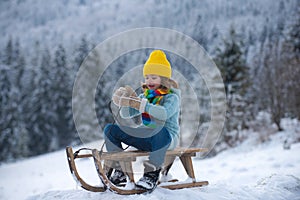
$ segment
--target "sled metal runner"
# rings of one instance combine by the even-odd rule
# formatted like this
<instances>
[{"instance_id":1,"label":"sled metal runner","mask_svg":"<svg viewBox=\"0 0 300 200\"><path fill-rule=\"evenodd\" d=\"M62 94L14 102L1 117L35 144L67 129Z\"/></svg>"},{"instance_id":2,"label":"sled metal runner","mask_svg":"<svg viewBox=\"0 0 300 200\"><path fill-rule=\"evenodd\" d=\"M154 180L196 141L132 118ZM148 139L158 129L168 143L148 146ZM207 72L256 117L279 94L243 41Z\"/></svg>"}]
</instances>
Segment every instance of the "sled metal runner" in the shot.
<instances>
[{"instance_id":1,"label":"sled metal runner","mask_svg":"<svg viewBox=\"0 0 300 200\"><path fill-rule=\"evenodd\" d=\"M66 147L66 151L68 162L70 169L71 173L77 182L79 182L81 187L89 191L96 192L103 192L108 189L118 194L125 195L148 193L152 192L154 190L146 190L135 186L134 174L132 166L132 162L136 161L137 157L148 156L149 154L148 152L138 151L127 151L116 153L111 153L105 152L101 153L96 149L91 150L91 153L80 154L80 149L74 153L72 147ZM191 181L182 183L175 179L168 182L159 183L158 187L174 190L179 189L195 187L200 187L206 185L208 185L208 181L196 181L191 157L195 157L197 152L206 152L208 149L200 148L177 148L171 151L167 151L165 159L165 163L163 168L161 174L166 176L168 173L176 157L179 157L184 168ZM103 185L102 187L98 186L92 186L82 179L77 170L75 160L83 158L89 158L89 156L93 158L96 170ZM111 174L113 170L111 166L114 161L118 161L122 169L128 177L128 181L126 185L133 186L131 187L117 186L112 183L108 178Z\"/></svg>"}]
</instances>

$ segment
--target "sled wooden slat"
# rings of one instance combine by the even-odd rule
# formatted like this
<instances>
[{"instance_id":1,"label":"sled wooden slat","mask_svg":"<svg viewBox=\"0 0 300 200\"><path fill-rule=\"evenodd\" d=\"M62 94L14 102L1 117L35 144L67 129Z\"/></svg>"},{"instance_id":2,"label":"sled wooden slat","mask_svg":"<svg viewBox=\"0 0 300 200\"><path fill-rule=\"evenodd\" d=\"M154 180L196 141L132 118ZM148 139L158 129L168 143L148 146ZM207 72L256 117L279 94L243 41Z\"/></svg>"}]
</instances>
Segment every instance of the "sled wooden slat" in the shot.
<instances>
[{"instance_id":1,"label":"sled wooden slat","mask_svg":"<svg viewBox=\"0 0 300 200\"><path fill-rule=\"evenodd\" d=\"M109 153L107 152L103 152L101 156L101 159L106 160L135 160L136 157L148 156L149 154L149 152L142 151L136 150L132 150L134 151L115 152ZM205 148L188 148L188 149L180 147L173 150L167 151L166 156L175 156L186 155L190 154L192 157L195 156L197 152L207 152L207 149ZM75 157L78 158L85 158L92 157L92 154L79 154Z\"/></svg>"},{"instance_id":2,"label":"sled wooden slat","mask_svg":"<svg viewBox=\"0 0 300 200\"><path fill-rule=\"evenodd\" d=\"M166 185L162 185L158 186L160 187L172 190L181 189L186 188L199 187L203 186L208 185L208 181L201 181L201 182L185 183L178 184Z\"/></svg>"},{"instance_id":3,"label":"sled wooden slat","mask_svg":"<svg viewBox=\"0 0 300 200\"><path fill-rule=\"evenodd\" d=\"M148 156L149 154L149 152L134 150L136 151L128 151L107 153L108 152L102 153L101 158L101 159L106 160L130 160L135 161L137 157ZM192 157L195 156L197 152L205 152L209 151L205 148L188 148L188 149L180 147L173 150L170 150L166 152L166 156L177 156L188 155Z\"/></svg>"}]
</instances>

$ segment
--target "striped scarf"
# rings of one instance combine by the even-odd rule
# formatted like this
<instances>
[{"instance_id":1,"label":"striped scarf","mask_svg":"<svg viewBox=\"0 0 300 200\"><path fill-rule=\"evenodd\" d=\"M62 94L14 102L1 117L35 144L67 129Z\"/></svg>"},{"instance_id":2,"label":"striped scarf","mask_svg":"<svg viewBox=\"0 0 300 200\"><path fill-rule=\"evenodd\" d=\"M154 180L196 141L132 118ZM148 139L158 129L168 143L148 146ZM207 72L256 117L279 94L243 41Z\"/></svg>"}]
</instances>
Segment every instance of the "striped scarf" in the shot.
<instances>
[{"instance_id":1,"label":"striped scarf","mask_svg":"<svg viewBox=\"0 0 300 200\"><path fill-rule=\"evenodd\" d=\"M165 90L163 89L159 89L153 90L147 89L144 91L144 95L148 100L148 102L153 104L155 105L159 105L161 100L162 100L164 95L169 94L171 93L170 89ZM142 118L143 124L151 128L156 128L156 122L152 120L151 119L150 115L146 112L145 112L143 113L142 114Z\"/></svg>"}]
</instances>

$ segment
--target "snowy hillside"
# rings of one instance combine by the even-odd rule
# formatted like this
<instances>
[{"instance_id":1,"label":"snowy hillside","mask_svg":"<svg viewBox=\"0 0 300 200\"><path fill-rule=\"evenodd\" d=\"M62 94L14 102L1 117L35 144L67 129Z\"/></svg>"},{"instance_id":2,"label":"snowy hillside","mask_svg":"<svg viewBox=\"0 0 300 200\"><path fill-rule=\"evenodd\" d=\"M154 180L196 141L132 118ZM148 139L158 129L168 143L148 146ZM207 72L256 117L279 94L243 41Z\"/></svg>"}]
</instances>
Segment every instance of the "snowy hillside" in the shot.
<instances>
[{"instance_id":1,"label":"snowy hillside","mask_svg":"<svg viewBox=\"0 0 300 200\"><path fill-rule=\"evenodd\" d=\"M109 200L114 199L171 199L175 200L190 199L272 199L276 200L283 199L289 200L300 199L300 159L299 155L300 147L300 143L295 143L291 145L290 149L283 149L283 142L287 136L291 136L289 132L280 132L272 136L270 142L256 146L258 142L258 135L252 132L252 138L238 147L224 152L212 158L202 160L198 159L194 159L197 180L208 180L210 184L202 188L198 188L178 190L174 191L158 188L152 193L148 195L120 196L110 192L98 193L87 192L76 185L68 169L65 153L63 150L53 153L10 164L5 164L0 167L0 199L13 199L44 200L63 199L70 200L88 199L92 200L99 199ZM80 161L81 168L80 169L85 177L92 183L99 184L96 173L93 167L93 163L89 159ZM187 178L179 161L177 161L171 170L171 174L175 177L184 180Z\"/></svg>"},{"instance_id":2,"label":"snowy hillside","mask_svg":"<svg viewBox=\"0 0 300 200\"><path fill-rule=\"evenodd\" d=\"M249 0L241 2L240 0L232 0L224 2L223 0L211 0L192 1L188 0L180 1L158 0L143 1L139 0L121 1L112 1L104 0L98 1L86 0L68 1L54 0L45 4L45 1L25 0L21 1L13 0L0 2L0 41L1 46L5 45L9 37L21 39L19 40L26 48L31 47L38 41L49 46L53 47L60 43L64 43L65 46L70 47L79 40L84 34L91 41L98 43L110 36L126 30L134 28L154 26L174 29L185 33L194 37L206 37L206 41L216 36L216 30L220 31L222 35L227 31L230 24L234 24L246 34L251 33L255 37L259 37L263 30L264 26L275 26L278 20L285 17L290 9L294 6L295 1L286 1L284 7L279 1L275 3L271 0ZM200 30L199 36L194 35L195 30Z\"/></svg>"}]
</instances>

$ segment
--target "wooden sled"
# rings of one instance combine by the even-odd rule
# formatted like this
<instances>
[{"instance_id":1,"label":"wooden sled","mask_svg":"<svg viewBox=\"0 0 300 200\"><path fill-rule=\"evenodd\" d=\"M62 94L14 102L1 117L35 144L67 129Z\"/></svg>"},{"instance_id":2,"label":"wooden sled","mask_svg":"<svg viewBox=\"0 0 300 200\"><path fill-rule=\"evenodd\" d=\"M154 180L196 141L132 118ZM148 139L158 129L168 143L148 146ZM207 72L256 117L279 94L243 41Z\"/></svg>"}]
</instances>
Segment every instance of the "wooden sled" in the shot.
<instances>
[{"instance_id":1,"label":"wooden sled","mask_svg":"<svg viewBox=\"0 0 300 200\"><path fill-rule=\"evenodd\" d=\"M80 183L81 187L87 190L95 192L103 192L108 189L114 192L122 195L126 195L146 193L153 192L151 191L135 187L134 175L133 171L132 162L136 161L137 157L148 156L149 154L148 152L138 151L127 151L116 153L109 153L105 152L101 153L96 149L91 150L91 154L79 154L80 150L73 153L72 147L67 147L66 150L70 170L72 174L76 181ZM170 183L159 183L158 187L169 189L173 190L186 188L197 187L208 185L208 181L196 181L192 161L192 157L196 156L196 152L206 152L208 149L200 148L177 148L166 153L164 166L161 172L165 177L171 168L176 157L179 157L184 168L191 181L182 183L178 182L178 180L171 180ZM102 187L93 186L84 181L80 176L77 171L75 163L75 159L83 158L87 158L89 157L93 157L96 169L100 179L104 186ZM112 166L115 161L118 161L122 169L128 177L128 181L126 186L117 186L112 183L111 182L108 177L110 176L113 170Z\"/></svg>"}]
</instances>

